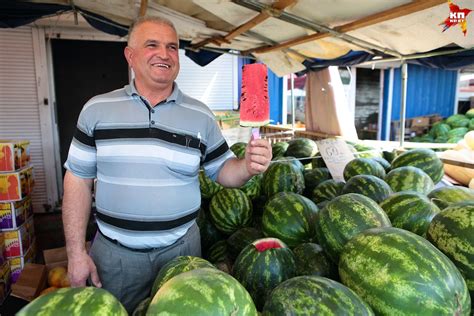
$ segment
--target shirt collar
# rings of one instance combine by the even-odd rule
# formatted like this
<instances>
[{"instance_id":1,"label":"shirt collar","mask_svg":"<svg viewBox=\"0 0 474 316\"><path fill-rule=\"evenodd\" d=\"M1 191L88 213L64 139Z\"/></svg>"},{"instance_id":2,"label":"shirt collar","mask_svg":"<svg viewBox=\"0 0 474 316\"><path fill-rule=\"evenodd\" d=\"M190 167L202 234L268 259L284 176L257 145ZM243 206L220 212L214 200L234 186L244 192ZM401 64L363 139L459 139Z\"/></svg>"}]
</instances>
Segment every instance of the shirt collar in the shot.
<instances>
[{"instance_id":1,"label":"shirt collar","mask_svg":"<svg viewBox=\"0 0 474 316\"><path fill-rule=\"evenodd\" d=\"M173 84L173 88L172 92L169 97L165 100L166 103L174 101L176 103L180 103L180 102L182 98L182 93L178 86L178 85L175 81ZM130 96L141 96L136 89L134 80L132 80L129 84L124 87L126 93Z\"/></svg>"}]
</instances>

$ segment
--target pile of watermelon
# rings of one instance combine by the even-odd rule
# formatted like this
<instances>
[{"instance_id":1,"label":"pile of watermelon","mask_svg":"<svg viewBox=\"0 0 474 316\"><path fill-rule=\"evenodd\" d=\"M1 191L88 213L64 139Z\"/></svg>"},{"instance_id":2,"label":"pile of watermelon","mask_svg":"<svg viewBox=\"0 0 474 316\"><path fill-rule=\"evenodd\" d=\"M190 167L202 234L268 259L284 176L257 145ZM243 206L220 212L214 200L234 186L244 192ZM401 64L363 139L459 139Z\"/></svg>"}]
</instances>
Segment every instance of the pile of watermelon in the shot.
<instances>
[{"instance_id":1,"label":"pile of watermelon","mask_svg":"<svg viewBox=\"0 0 474 316\"><path fill-rule=\"evenodd\" d=\"M203 258L178 257L166 264L155 277L153 288L136 309L133 315L408 315L470 315L474 288L474 190L463 187L436 187L443 176L443 165L436 153L428 149L413 149L398 155L378 152L358 144L350 144L355 152L364 152L345 166L343 182L334 180L318 154L316 144L311 140L296 140L273 145L276 155L270 167L263 175L254 177L242 188L223 188L203 173L199 175L202 194L202 205L197 222L200 228ZM237 152L245 152L245 145L233 146Z\"/></svg>"},{"instance_id":2,"label":"pile of watermelon","mask_svg":"<svg viewBox=\"0 0 474 316\"><path fill-rule=\"evenodd\" d=\"M447 118L435 123L427 133L423 135L414 137L410 140L416 142L441 143L456 143L461 140L468 131L474 130L474 109L470 109L466 114L455 114L448 117Z\"/></svg>"}]
</instances>

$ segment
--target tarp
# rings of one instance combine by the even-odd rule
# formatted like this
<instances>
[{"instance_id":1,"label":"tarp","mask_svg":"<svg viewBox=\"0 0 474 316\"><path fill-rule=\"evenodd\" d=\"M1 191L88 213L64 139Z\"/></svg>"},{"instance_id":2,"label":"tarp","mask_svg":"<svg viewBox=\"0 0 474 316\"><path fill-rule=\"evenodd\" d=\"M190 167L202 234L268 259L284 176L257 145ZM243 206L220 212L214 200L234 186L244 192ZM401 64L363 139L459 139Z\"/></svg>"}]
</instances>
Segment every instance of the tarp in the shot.
<instances>
[{"instance_id":1,"label":"tarp","mask_svg":"<svg viewBox=\"0 0 474 316\"><path fill-rule=\"evenodd\" d=\"M223 38L246 22L267 13L268 17L228 41L211 41L204 46L224 53L230 50L237 52L249 53L258 60L265 63L279 76L311 70L317 70L331 65L348 66L370 60L376 56L396 56L430 52L442 48L474 48L474 14L467 14L461 24L446 25L455 7L459 9L474 9L474 2L470 0L443 1L439 0L412 1L406 0L377 1L369 0L340 0L336 3L332 0L299 0L280 11L271 6L287 4L292 1L216 0L157 0L148 2L145 14L166 17L174 23L180 36L182 47L189 47L205 40ZM138 15L141 1L119 0L76 0L72 1L56 0L30 0L21 2L13 1L0 1L0 27L16 27L52 15L63 15L74 8L92 26L104 32L122 37L127 33L127 28ZM448 69L456 69L474 63L471 52L456 55L418 60L420 64ZM219 56L219 52L188 51L187 55L200 65L205 65ZM57 27L52 20L51 27ZM311 40L301 40L310 36Z\"/></svg>"}]
</instances>

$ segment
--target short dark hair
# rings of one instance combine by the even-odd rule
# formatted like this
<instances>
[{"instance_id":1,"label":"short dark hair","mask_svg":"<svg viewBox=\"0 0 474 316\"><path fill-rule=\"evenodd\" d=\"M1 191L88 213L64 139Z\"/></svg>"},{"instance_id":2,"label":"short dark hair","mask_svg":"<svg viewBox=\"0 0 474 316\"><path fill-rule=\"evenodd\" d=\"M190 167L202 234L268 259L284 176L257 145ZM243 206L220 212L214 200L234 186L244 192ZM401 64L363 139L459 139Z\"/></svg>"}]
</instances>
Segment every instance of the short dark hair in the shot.
<instances>
[{"instance_id":1,"label":"short dark hair","mask_svg":"<svg viewBox=\"0 0 474 316\"><path fill-rule=\"evenodd\" d=\"M169 26L174 30L177 35L178 33L174 25L170 20L163 17L153 16L143 16L138 18L130 25L128 33L128 38L127 43L129 44L133 33L136 28L137 27L142 24L146 22L150 22L158 24L164 24Z\"/></svg>"}]
</instances>

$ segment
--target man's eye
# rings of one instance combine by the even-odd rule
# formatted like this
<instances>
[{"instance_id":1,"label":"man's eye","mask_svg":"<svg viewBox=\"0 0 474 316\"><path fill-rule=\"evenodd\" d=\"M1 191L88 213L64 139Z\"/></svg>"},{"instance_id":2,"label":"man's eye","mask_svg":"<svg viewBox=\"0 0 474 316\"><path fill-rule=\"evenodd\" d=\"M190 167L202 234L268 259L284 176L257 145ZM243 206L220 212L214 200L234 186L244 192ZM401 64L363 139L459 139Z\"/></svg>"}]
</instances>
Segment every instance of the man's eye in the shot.
<instances>
[{"instance_id":1,"label":"man's eye","mask_svg":"<svg viewBox=\"0 0 474 316\"><path fill-rule=\"evenodd\" d=\"M146 45L148 47L156 47L156 45L151 43Z\"/></svg>"},{"instance_id":2,"label":"man's eye","mask_svg":"<svg viewBox=\"0 0 474 316\"><path fill-rule=\"evenodd\" d=\"M174 51L178 49L177 48L176 46L169 46L169 49Z\"/></svg>"}]
</instances>

